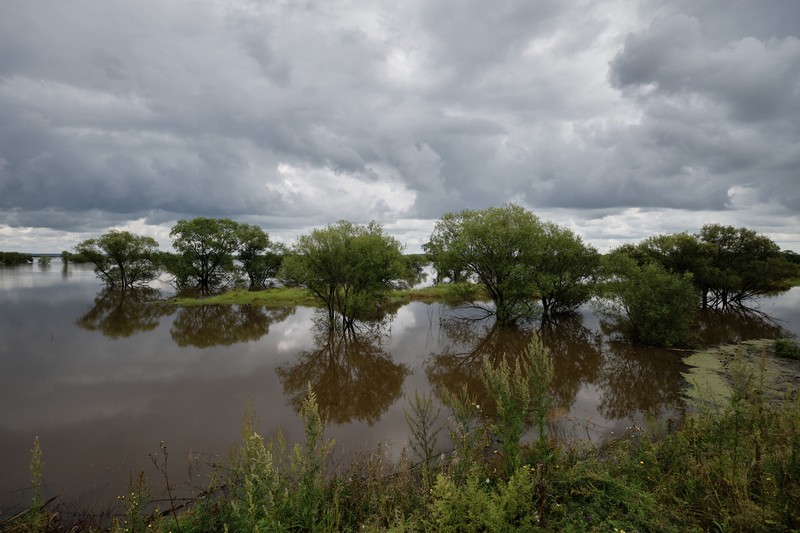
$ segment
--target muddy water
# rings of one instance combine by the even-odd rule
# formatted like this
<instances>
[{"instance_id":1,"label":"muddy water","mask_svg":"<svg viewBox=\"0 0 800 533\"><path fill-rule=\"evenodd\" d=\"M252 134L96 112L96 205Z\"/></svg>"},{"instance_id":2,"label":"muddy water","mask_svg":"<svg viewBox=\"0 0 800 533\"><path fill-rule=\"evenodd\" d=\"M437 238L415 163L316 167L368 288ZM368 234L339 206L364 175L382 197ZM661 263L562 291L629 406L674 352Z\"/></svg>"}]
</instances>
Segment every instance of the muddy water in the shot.
<instances>
[{"instance_id":1,"label":"muddy water","mask_svg":"<svg viewBox=\"0 0 800 533\"><path fill-rule=\"evenodd\" d=\"M130 476L144 470L158 493L163 483L148 454L157 454L162 440L169 451L170 480L185 496L206 483L207 462L224 461L232 443L238 439L243 414L249 404L255 409L261 434L272 435L281 427L289 442L300 439L302 432L297 413L308 382L313 386L328 424L327 436L337 440L336 454L342 459L380 443L394 455L408 442L404 411L415 392L431 392L438 403L444 390L458 390L465 384L475 399L490 408L479 378L482 357L497 359L521 350L536 330L554 355L553 414L548 430L563 439L601 439L651 418L664 422L681 415L684 367L680 352L634 347L605 335L602 322L587 308L581 316L555 324L501 329L470 311L455 311L439 304L410 303L394 311L383 323L343 336L330 334L318 324L316 310L309 308L270 310L248 306L176 308L150 302L160 296L154 291L131 293L124 298L102 293L91 268L72 264L66 271L56 261L47 269L31 266L0 269L0 518L30 501L28 462L33 438L38 434L44 455L45 492L72 506L103 510L125 491ZM708 314L698 328L707 344L800 332L800 289L761 302L760 314Z\"/></svg>"}]
</instances>

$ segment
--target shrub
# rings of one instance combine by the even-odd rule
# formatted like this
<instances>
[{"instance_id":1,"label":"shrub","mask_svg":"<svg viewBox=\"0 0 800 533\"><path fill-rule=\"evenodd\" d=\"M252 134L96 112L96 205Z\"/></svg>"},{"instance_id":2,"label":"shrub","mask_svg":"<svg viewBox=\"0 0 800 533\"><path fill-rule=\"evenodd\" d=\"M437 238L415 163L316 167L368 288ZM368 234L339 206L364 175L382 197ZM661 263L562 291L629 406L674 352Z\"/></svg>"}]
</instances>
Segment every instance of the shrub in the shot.
<instances>
[{"instance_id":1,"label":"shrub","mask_svg":"<svg viewBox=\"0 0 800 533\"><path fill-rule=\"evenodd\" d=\"M796 359L800 359L800 347L793 340L785 338L776 338L774 346L776 356L784 358Z\"/></svg>"}]
</instances>

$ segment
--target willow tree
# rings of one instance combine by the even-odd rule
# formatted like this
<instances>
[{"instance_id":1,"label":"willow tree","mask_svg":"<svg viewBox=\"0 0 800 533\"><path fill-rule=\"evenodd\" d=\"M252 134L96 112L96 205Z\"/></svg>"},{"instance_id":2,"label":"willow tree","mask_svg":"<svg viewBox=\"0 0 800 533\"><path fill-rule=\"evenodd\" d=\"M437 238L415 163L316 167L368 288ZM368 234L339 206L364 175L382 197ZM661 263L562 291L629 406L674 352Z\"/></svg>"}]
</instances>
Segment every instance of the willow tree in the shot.
<instances>
[{"instance_id":1,"label":"willow tree","mask_svg":"<svg viewBox=\"0 0 800 533\"><path fill-rule=\"evenodd\" d=\"M531 265L532 284L542 304L544 316L552 316L572 313L594 295L594 287L600 266L600 257L596 249L583 243L582 239L569 229L547 221L544 225L542 240L534 261Z\"/></svg>"},{"instance_id":2,"label":"willow tree","mask_svg":"<svg viewBox=\"0 0 800 533\"><path fill-rule=\"evenodd\" d=\"M381 226L373 222L367 225L359 225L344 220L325 228L312 230L309 234L299 237L285 258L280 276L285 280L303 285L315 295L327 307L329 328L334 329L339 315L344 326L352 327L355 321L379 304L385 293L391 290L393 281L405 277L406 267L399 242L384 232Z\"/></svg>"},{"instance_id":3,"label":"willow tree","mask_svg":"<svg viewBox=\"0 0 800 533\"><path fill-rule=\"evenodd\" d=\"M97 238L87 239L76 246L77 253L95 265L95 272L106 284L109 288L123 290L147 283L158 276L159 270L156 259L158 244L152 237L135 235L127 231L112 230Z\"/></svg>"},{"instance_id":4,"label":"willow tree","mask_svg":"<svg viewBox=\"0 0 800 533\"><path fill-rule=\"evenodd\" d=\"M236 231L239 245L237 258L243 271L247 275L251 287L265 286L270 278L276 277L281 265L283 256L285 252L283 246L278 243L274 243L269 239L269 235L259 226L240 223Z\"/></svg>"},{"instance_id":5,"label":"willow tree","mask_svg":"<svg viewBox=\"0 0 800 533\"><path fill-rule=\"evenodd\" d=\"M750 299L782 289L788 288L790 280L798 276L798 269L771 239L752 230L743 227L737 228L716 224L704 225L697 238L710 247L710 268L702 290L704 305L725 308L731 305L741 305Z\"/></svg>"},{"instance_id":6,"label":"willow tree","mask_svg":"<svg viewBox=\"0 0 800 533\"><path fill-rule=\"evenodd\" d=\"M629 254L629 248L621 247L604 256L605 280L602 291L603 299L599 304L601 313L612 320L604 325L612 330L620 332L634 341L649 345L670 346L688 343L691 339L691 327L699 305L699 295L692 283L691 275L672 272L655 260L649 260L641 264Z\"/></svg>"},{"instance_id":7,"label":"willow tree","mask_svg":"<svg viewBox=\"0 0 800 533\"><path fill-rule=\"evenodd\" d=\"M176 278L180 285L194 284L198 289L205 292L220 286L226 282L235 270L233 254L238 250L240 242L238 235L239 223L226 218L212 218L198 217L191 220L179 220L169 234L174 238L173 245L179 255L165 260L165 266Z\"/></svg>"},{"instance_id":8,"label":"willow tree","mask_svg":"<svg viewBox=\"0 0 800 533\"><path fill-rule=\"evenodd\" d=\"M501 207L493 207L482 210L464 210L458 213L447 213L437 222L429 241L422 246L439 272L447 271L464 272L477 278L494 304L497 324L509 324L530 313L529 305L534 299L532 288L532 267L540 256L544 234L544 226L538 217L520 206L511 204Z\"/></svg>"}]
</instances>

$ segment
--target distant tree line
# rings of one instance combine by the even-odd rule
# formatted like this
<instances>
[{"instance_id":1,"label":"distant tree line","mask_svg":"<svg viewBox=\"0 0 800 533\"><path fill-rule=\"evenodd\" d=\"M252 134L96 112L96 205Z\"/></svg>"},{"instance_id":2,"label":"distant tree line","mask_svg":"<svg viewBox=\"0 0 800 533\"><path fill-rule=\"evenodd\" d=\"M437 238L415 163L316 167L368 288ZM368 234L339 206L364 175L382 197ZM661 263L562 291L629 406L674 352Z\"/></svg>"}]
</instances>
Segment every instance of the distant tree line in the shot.
<instances>
[{"instance_id":1,"label":"distant tree line","mask_svg":"<svg viewBox=\"0 0 800 533\"><path fill-rule=\"evenodd\" d=\"M666 346L686 342L694 315L699 309L741 306L752 298L787 288L790 280L798 277L799 259L795 252L781 251L773 241L748 229L714 224L704 226L698 234L681 233L653 236L637 244L622 245L604 256L569 229L543 220L524 208L514 204L445 214L437 223L428 242L423 245L425 255L403 256L401 244L375 223L361 225L342 220L299 237L290 248L273 242L262 228L224 218L199 218L178 221L171 231L175 253L161 252L155 239L115 230L78 244L74 256L94 262L96 273L110 288L124 290L150 282L162 272L169 274L178 289L211 292L243 280L252 288L265 287L274 279L309 289L327 309L329 328L353 326L354 321L373 315L387 292L420 270L426 261L432 262L440 280L456 286L481 287L494 305L487 308L501 325L540 315L548 320L573 313L592 298L614 327L639 342Z\"/></svg>"},{"instance_id":2,"label":"distant tree line","mask_svg":"<svg viewBox=\"0 0 800 533\"><path fill-rule=\"evenodd\" d=\"M25 264L33 264L33 258L31 254L22 253L18 252L4 252L0 251L0 265L10 266L14 265Z\"/></svg>"}]
</instances>

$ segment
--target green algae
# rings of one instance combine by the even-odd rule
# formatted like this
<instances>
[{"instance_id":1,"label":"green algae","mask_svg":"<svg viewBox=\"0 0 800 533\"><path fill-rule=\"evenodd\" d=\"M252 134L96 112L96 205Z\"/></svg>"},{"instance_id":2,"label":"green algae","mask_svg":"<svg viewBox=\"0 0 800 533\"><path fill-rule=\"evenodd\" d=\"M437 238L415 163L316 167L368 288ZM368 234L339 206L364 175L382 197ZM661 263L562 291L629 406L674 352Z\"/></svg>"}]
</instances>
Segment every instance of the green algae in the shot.
<instances>
[{"instance_id":1,"label":"green algae","mask_svg":"<svg viewBox=\"0 0 800 533\"><path fill-rule=\"evenodd\" d=\"M766 400L773 401L796 400L800 383L800 362L775 357L774 352L775 341L771 339L747 340L737 344L723 345L697 352L682 360L691 368L683 374L689 386L684 393L690 405L726 405L733 393L734 381L734 374L743 370L749 373L750 379L757 379Z\"/></svg>"}]
</instances>

